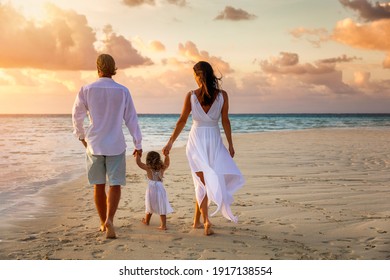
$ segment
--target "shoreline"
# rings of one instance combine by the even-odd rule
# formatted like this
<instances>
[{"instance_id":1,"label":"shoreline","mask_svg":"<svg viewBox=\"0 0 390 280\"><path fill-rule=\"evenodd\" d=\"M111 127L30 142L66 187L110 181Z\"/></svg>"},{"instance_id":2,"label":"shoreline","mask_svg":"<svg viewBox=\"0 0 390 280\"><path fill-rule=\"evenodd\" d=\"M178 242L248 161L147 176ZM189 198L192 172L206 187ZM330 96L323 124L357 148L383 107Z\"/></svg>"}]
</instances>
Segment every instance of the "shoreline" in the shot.
<instances>
[{"instance_id":1,"label":"shoreline","mask_svg":"<svg viewBox=\"0 0 390 280\"><path fill-rule=\"evenodd\" d=\"M144 214L144 193L146 186L143 173L135 164L130 154L127 158L127 185L122 190L122 197L115 223L119 239L107 240L98 230L99 223L93 200L93 189L86 184L85 175L58 188L48 188L44 193L46 204L36 220L17 221L11 229L3 229L0 244L0 259L85 259L89 260L108 259L127 259L131 260L162 259L168 260L177 259L336 259L369 260L390 259L390 212L387 201L390 194L388 189L390 160L388 144L390 129L348 129L311 129L307 130L233 134L236 152L235 160L246 180L245 186L236 193L232 209L239 217L238 224L230 223L218 213L212 220L216 234L209 237L203 236L203 230L191 229L194 202L193 184L183 147L174 147L171 154L171 166L167 171L164 183L170 200L175 212L167 217L168 230L164 232L156 230L160 219L153 216L149 227L142 225L141 220Z\"/></svg>"}]
</instances>

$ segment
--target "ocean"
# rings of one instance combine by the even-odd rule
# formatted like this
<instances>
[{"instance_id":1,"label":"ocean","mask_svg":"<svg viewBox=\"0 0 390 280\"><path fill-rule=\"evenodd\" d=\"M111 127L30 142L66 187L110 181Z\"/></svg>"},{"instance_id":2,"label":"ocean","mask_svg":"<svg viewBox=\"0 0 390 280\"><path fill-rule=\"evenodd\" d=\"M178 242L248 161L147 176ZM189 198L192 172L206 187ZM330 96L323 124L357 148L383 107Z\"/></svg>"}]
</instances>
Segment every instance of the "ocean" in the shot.
<instances>
[{"instance_id":1,"label":"ocean","mask_svg":"<svg viewBox=\"0 0 390 280\"><path fill-rule=\"evenodd\" d=\"M35 217L36 210L44 204L40 192L46 188L53 188L79 177L85 174L84 151L82 146L72 133L72 123L70 115L0 115L0 188L0 227L6 226L7 222L18 219L31 219ZM318 128L329 128L336 129L343 128L390 129L390 114L234 114L230 116L233 133L266 133L271 131L298 130ZM143 137L143 151L155 150L160 151L171 134L179 115L173 114L154 115L150 114L139 114L139 120ZM191 119L189 119L186 126L174 146L177 147L185 145L190 127ZM133 150L131 137L124 126L125 135L128 145L128 156Z\"/></svg>"}]
</instances>

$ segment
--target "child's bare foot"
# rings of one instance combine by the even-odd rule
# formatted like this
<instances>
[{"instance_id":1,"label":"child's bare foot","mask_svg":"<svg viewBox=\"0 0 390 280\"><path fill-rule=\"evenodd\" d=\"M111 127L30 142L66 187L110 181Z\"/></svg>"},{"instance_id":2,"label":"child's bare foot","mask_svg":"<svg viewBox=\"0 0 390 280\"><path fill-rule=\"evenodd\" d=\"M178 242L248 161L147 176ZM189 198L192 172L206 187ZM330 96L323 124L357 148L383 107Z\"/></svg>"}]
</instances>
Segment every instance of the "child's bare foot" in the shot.
<instances>
[{"instance_id":1,"label":"child's bare foot","mask_svg":"<svg viewBox=\"0 0 390 280\"><path fill-rule=\"evenodd\" d=\"M214 232L211 228L211 224L205 224L204 227L204 233L206 236L213 235L214 233Z\"/></svg>"},{"instance_id":2,"label":"child's bare foot","mask_svg":"<svg viewBox=\"0 0 390 280\"><path fill-rule=\"evenodd\" d=\"M142 219L142 223L146 225L149 225L151 217L152 217L152 214L150 213L146 213L145 218Z\"/></svg>"},{"instance_id":3,"label":"child's bare foot","mask_svg":"<svg viewBox=\"0 0 390 280\"><path fill-rule=\"evenodd\" d=\"M105 224L106 230L106 238L109 239L115 239L116 237L116 235L114 227L111 221L107 221Z\"/></svg>"}]
</instances>

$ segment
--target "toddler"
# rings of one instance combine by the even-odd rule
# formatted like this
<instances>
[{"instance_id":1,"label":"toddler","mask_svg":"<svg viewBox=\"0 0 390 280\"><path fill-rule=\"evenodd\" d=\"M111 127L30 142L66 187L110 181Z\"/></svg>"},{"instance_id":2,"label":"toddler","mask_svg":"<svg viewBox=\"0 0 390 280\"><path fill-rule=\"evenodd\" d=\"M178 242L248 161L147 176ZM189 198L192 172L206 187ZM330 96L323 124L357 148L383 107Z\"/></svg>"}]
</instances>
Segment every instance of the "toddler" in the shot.
<instances>
[{"instance_id":1,"label":"toddler","mask_svg":"<svg viewBox=\"0 0 390 280\"><path fill-rule=\"evenodd\" d=\"M149 225L150 220L153 213L160 215L161 224L159 229L163 230L167 230L166 223L166 214L173 212L173 210L170 204L164 187L162 181L163 175L165 171L168 167L170 162L169 155L165 156L164 162L162 162L159 152L152 151L147 154L146 159L146 164L142 162L140 157L138 153L135 154L136 160L137 165L142 169L146 171L148 180L148 185L146 190L145 199L145 210L146 216L141 220L145 225Z\"/></svg>"}]
</instances>

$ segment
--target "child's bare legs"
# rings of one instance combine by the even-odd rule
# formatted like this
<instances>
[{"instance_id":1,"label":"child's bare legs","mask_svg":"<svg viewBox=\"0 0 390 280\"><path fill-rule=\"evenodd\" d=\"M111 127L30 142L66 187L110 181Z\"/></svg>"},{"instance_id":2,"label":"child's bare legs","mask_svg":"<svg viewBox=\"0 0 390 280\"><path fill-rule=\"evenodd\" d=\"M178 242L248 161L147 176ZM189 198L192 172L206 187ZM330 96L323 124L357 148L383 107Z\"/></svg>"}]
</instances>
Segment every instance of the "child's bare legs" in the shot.
<instances>
[{"instance_id":1,"label":"child's bare legs","mask_svg":"<svg viewBox=\"0 0 390 280\"><path fill-rule=\"evenodd\" d=\"M166 224L166 215L160 215L161 222L160 227L157 228L161 230L165 230L167 229ZM146 213L146 214L145 218L142 219L142 223L146 224L144 225L148 225L150 224L150 220L152 216L152 213Z\"/></svg>"},{"instance_id":2,"label":"child's bare legs","mask_svg":"<svg viewBox=\"0 0 390 280\"><path fill-rule=\"evenodd\" d=\"M195 220L196 218L197 212L197 210L198 208L203 218L204 224L204 234L207 235L211 235L215 232L211 229L211 223L209 219L208 212L208 198L206 194L203 200L200 205L199 207L197 202L197 204L195 212ZM203 172L196 172L197 176L200 178L201 182L205 185L204 176L203 177ZM196 220L195 221L194 226L196 225ZM198 219L199 225L200 223Z\"/></svg>"},{"instance_id":3,"label":"child's bare legs","mask_svg":"<svg viewBox=\"0 0 390 280\"><path fill-rule=\"evenodd\" d=\"M159 228L158 226L158 229L163 230L167 230L166 223L166 215L160 215L161 224Z\"/></svg>"},{"instance_id":4,"label":"child's bare legs","mask_svg":"<svg viewBox=\"0 0 390 280\"><path fill-rule=\"evenodd\" d=\"M151 217L152 217L152 213L146 213L145 218L142 219L142 223L146 224L144 225L149 225Z\"/></svg>"}]
</instances>

